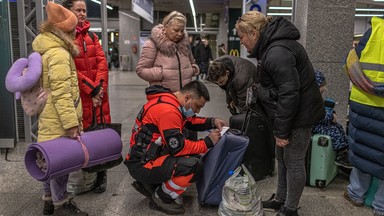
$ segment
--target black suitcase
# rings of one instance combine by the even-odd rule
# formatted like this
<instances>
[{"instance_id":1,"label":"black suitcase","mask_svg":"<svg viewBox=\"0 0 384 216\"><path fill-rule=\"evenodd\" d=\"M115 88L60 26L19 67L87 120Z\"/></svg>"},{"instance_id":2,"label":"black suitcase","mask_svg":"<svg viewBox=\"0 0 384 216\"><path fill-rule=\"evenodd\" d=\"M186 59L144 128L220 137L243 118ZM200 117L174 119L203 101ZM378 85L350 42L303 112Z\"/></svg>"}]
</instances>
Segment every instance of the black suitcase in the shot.
<instances>
[{"instance_id":1,"label":"black suitcase","mask_svg":"<svg viewBox=\"0 0 384 216\"><path fill-rule=\"evenodd\" d=\"M275 165L275 142L273 134L272 127L257 113L250 110L245 113L232 116L229 121L230 128L240 129L249 139L249 144L246 152L243 159L243 162L251 173L256 181L274 175Z\"/></svg>"}]
</instances>

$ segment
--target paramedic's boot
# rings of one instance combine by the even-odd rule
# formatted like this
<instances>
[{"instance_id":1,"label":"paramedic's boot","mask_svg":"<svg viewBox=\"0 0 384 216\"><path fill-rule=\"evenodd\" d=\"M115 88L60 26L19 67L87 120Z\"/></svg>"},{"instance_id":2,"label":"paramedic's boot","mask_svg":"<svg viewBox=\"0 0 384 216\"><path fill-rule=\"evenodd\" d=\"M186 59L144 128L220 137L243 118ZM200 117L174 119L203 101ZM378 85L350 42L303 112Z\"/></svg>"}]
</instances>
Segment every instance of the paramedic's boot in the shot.
<instances>
[{"instance_id":1,"label":"paramedic's boot","mask_svg":"<svg viewBox=\"0 0 384 216\"><path fill-rule=\"evenodd\" d=\"M152 195L155 193L156 185L152 185L143 183L136 181L130 184L140 193L145 196L151 199Z\"/></svg>"},{"instance_id":2,"label":"paramedic's boot","mask_svg":"<svg viewBox=\"0 0 384 216\"><path fill-rule=\"evenodd\" d=\"M71 198L69 201L58 207L55 211L55 216L67 216L71 215L82 216L88 216L88 213L81 211L72 200Z\"/></svg>"},{"instance_id":3,"label":"paramedic's boot","mask_svg":"<svg viewBox=\"0 0 384 216\"><path fill-rule=\"evenodd\" d=\"M44 201L43 215L52 215L54 212L54 206L52 201Z\"/></svg>"},{"instance_id":4,"label":"paramedic's boot","mask_svg":"<svg viewBox=\"0 0 384 216\"><path fill-rule=\"evenodd\" d=\"M107 171L105 170L97 173L97 180L95 186L93 190L94 193L98 193L98 194L102 193L106 191L107 183Z\"/></svg>"},{"instance_id":5,"label":"paramedic's boot","mask_svg":"<svg viewBox=\"0 0 384 216\"><path fill-rule=\"evenodd\" d=\"M281 207L284 206L284 202L279 201L274 199L275 195L276 194L272 194L271 198L270 199L266 201L262 201L263 210L264 208L266 211L270 211L272 210L276 211L280 210Z\"/></svg>"},{"instance_id":6,"label":"paramedic's boot","mask_svg":"<svg viewBox=\"0 0 384 216\"><path fill-rule=\"evenodd\" d=\"M178 204L172 199L162 200L158 195L156 191L152 196L151 199L151 201L149 205L151 209L160 211L167 214L174 215L184 214L185 212L185 210L183 206Z\"/></svg>"}]
</instances>

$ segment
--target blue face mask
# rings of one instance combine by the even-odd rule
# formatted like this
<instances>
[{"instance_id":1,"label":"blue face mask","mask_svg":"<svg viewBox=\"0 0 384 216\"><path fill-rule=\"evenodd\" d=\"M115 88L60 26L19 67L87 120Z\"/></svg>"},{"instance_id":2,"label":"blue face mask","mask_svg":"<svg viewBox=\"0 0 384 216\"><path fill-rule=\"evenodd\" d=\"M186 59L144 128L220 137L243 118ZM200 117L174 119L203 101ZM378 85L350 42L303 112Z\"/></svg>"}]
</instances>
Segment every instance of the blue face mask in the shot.
<instances>
[{"instance_id":1,"label":"blue face mask","mask_svg":"<svg viewBox=\"0 0 384 216\"><path fill-rule=\"evenodd\" d=\"M182 112L184 116L188 118L189 117L195 116L196 115L192 109L191 103L190 102L190 107L187 111L184 105L182 108Z\"/></svg>"}]
</instances>

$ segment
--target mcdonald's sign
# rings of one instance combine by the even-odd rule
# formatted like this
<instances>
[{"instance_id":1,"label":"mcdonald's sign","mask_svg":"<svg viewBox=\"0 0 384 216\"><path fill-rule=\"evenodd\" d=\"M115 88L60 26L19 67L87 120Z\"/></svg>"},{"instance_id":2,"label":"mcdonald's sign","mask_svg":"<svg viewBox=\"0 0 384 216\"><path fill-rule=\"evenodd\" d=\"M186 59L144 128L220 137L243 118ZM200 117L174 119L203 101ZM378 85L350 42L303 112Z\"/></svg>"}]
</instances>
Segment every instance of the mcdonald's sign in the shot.
<instances>
[{"instance_id":1,"label":"mcdonald's sign","mask_svg":"<svg viewBox=\"0 0 384 216\"><path fill-rule=\"evenodd\" d=\"M235 56L239 57L240 56L239 51L238 49L231 49L229 53L229 55Z\"/></svg>"}]
</instances>

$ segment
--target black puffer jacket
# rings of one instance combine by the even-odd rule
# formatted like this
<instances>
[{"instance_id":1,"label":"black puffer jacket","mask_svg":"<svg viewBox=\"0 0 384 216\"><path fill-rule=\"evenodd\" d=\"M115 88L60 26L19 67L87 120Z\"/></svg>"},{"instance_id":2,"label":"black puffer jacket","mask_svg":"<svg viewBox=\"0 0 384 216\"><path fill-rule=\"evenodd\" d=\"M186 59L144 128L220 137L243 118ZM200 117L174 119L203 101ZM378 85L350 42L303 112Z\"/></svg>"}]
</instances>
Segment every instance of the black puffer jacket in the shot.
<instances>
[{"instance_id":1,"label":"black puffer jacket","mask_svg":"<svg viewBox=\"0 0 384 216\"><path fill-rule=\"evenodd\" d=\"M256 71L256 65L250 61L240 57L225 55L214 60L214 62L220 62L224 64L229 70L229 79L225 86L220 87L225 90L226 94L226 101L228 105L229 105L231 101L234 101L237 108L239 109L240 113L246 112L246 105L245 105L247 89L249 87L253 84L253 75ZM228 106L232 114L238 114L235 110L231 110Z\"/></svg>"},{"instance_id":2,"label":"black puffer jacket","mask_svg":"<svg viewBox=\"0 0 384 216\"><path fill-rule=\"evenodd\" d=\"M279 138L288 139L293 128L311 127L315 123L324 118L325 113L321 94L315 80L315 74L311 63L303 46L296 41L300 38L300 33L296 27L286 19L280 17L272 20L261 33L258 41L249 57L253 57L262 61L262 68L260 76L261 86L259 94L261 102L273 124L274 135Z\"/></svg>"}]
</instances>

